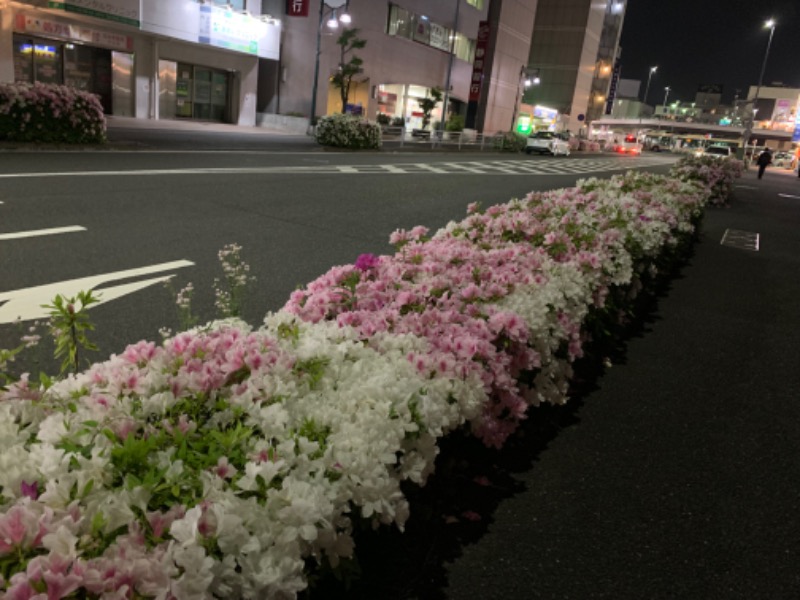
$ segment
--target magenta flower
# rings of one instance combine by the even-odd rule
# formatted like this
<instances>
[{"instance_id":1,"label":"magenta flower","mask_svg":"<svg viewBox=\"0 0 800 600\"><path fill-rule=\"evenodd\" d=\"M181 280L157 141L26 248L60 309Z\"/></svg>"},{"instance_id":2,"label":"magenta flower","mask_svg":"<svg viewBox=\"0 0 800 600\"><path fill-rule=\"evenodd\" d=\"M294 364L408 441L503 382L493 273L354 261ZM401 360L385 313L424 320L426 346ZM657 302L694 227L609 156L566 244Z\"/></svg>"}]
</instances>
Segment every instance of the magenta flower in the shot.
<instances>
[{"instance_id":1,"label":"magenta flower","mask_svg":"<svg viewBox=\"0 0 800 600\"><path fill-rule=\"evenodd\" d=\"M355 263L356 268L362 271L366 271L375 268L379 265L380 258L373 254L367 253L359 255Z\"/></svg>"},{"instance_id":2,"label":"magenta flower","mask_svg":"<svg viewBox=\"0 0 800 600\"><path fill-rule=\"evenodd\" d=\"M30 483L30 484L23 480L21 483L21 494L33 500L37 499L39 494L38 490L38 486L37 482Z\"/></svg>"}]
</instances>

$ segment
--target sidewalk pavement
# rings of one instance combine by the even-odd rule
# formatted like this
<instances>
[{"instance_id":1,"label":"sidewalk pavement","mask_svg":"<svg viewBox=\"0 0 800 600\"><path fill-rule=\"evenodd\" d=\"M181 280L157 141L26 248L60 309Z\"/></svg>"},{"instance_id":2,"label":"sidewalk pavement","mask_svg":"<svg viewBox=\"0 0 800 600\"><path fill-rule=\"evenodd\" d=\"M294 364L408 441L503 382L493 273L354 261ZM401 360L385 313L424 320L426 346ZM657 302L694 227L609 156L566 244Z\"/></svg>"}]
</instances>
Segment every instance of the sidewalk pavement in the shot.
<instances>
[{"instance_id":1,"label":"sidewalk pavement","mask_svg":"<svg viewBox=\"0 0 800 600\"><path fill-rule=\"evenodd\" d=\"M107 130L131 129L138 130L158 130L168 132L192 131L199 132L234 133L249 135L281 135L299 137L307 137L306 134L291 133L279 129L266 126L245 126L225 123L178 119L144 119L106 115Z\"/></svg>"},{"instance_id":2,"label":"sidewalk pavement","mask_svg":"<svg viewBox=\"0 0 800 600\"><path fill-rule=\"evenodd\" d=\"M800 181L795 173L769 170L761 181L752 169L738 181L730 208L709 208L693 255L644 323L642 334L628 341L623 358L596 380L592 389L566 406L534 408L524 435L485 462L485 471L462 477L450 501L469 511L445 521L442 504L423 514L413 511L407 528L421 539L397 537L394 550L376 545L363 585L341 597L351 598L487 600L738 600L786 600L800 598L800 277ZM739 243L747 237L730 231L758 234L757 248ZM467 496L476 505L465 506Z\"/></svg>"}]
</instances>

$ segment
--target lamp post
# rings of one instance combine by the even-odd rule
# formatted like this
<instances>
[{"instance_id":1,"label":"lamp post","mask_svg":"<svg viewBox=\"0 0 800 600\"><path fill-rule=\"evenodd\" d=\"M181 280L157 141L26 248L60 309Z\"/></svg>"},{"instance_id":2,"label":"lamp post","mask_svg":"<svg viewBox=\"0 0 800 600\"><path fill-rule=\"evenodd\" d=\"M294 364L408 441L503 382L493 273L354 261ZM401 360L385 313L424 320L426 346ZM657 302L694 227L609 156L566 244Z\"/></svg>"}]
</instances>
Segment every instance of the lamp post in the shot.
<instances>
[{"instance_id":1,"label":"lamp post","mask_svg":"<svg viewBox=\"0 0 800 600\"><path fill-rule=\"evenodd\" d=\"M668 86L664 88L665 90L665 94L663 104L663 111L666 112L667 103L669 95L671 88Z\"/></svg>"},{"instance_id":2,"label":"lamp post","mask_svg":"<svg viewBox=\"0 0 800 600\"><path fill-rule=\"evenodd\" d=\"M773 37L775 31L776 23L775 19L769 19L764 26L770 29L770 33L763 61L756 92L752 102L754 109L758 101L769 54ZM743 158L747 161L746 152L746 148L752 133L754 123L755 111L753 111L747 118L747 122L743 134L743 141L742 145L744 154Z\"/></svg>"},{"instance_id":3,"label":"lamp post","mask_svg":"<svg viewBox=\"0 0 800 600\"><path fill-rule=\"evenodd\" d=\"M321 50L322 27L325 20L326 11L325 10L326 6L330 9L328 13L330 17L327 22L327 26L332 29L337 28L340 21L344 25L351 23L351 17L347 11L349 0L320 0L319 18L316 41L315 65L312 92L309 131L312 131L316 123L317 94L319 74L319 66ZM342 7L344 6L344 12L336 19L336 10Z\"/></svg>"},{"instance_id":4,"label":"lamp post","mask_svg":"<svg viewBox=\"0 0 800 600\"><path fill-rule=\"evenodd\" d=\"M461 0L456 0L453 29L451 35L449 54L450 52L442 109L442 117L440 121L440 131L444 131L446 127L447 111L450 93L452 71L455 52L455 44L458 28L459 12Z\"/></svg>"},{"instance_id":5,"label":"lamp post","mask_svg":"<svg viewBox=\"0 0 800 600\"><path fill-rule=\"evenodd\" d=\"M649 69L649 73L646 86L643 100L643 104L646 105L651 81L653 75L657 70L658 66L654 66ZM640 115L641 117L642 108L640 108Z\"/></svg>"}]
</instances>

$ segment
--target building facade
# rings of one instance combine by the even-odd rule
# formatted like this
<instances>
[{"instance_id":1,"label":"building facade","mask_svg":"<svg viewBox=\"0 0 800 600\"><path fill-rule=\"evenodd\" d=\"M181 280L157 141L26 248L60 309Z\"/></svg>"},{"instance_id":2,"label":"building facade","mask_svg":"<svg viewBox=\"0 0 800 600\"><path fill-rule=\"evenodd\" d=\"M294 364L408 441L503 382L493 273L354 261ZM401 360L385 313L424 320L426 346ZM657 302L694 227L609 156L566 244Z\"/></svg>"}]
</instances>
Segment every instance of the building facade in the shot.
<instances>
[{"instance_id":1,"label":"building facade","mask_svg":"<svg viewBox=\"0 0 800 600\"><path fill-rule=\"evenodd\" d=\"M106 114L146 119L185 119L254 125L256 121L256 102L260 61L279 62L281 30L280 21L250 14L260 15L262 6L242 0L224 5L193 0L110 0L20 1L0 0L0 81L65 84L99 95Z\"/></svg>"},{"instance_id":2,"label":"building facade","mask_svg":"<svg viewBox=\"0 0 800 600\"><path fill-rule=\"evenodd\" d=\"M345 111L361 114L373 121L380 113L411 128L421 127L422 111L419 103L436 87L447 96L447 112L465 115L468 98L479 24L486 19L488 0L448 0L440 2L421 0L378 1L374 0L329 0L323 5L320 0L304 0L306 9L296 16L289 14L280 2L264 3L283 14L284 30L280 75L274 79L278 83L269 89L264 88L263 105L282 113L309 116L314 103L316 116ZM340 46L336 43L343 26L330 30L327 25L329 21L335 22L345 10L352 20L348 27L357 29L359 38L367 44L346 57L345 62L354 53L363 61L361 72L354 78L347 106L342 106L339 89L330 81L342 61ZM432 114L432 121L442 120L443 101ZM316 54L318 34L319 50L318 60Z\"/></svg>"},{"instance_id":3,"label":"building facade","mask_svg":"<svg viewBox=\"0 0 800 600\"><path fill-rule=\"evenodd\" d=\"M751 86L748 91L747 102L742 105L742 110L754 110L754 124L757 129L793 132L798 121L798 110L800 110L800 89L786 86L769 85L759 88Z\"/></svg>"},{"instance_id":4,"label":"building facade","mask_svg":"<svg viewBox=\"0 0 800 600\"><path fill-rule=\"evenodd\" d=\"M445 97L432 112L432 125L458 114L468 127L489 133L512 130L521 106L545 104L561 113L558 128L573 128L589 116L593 100L599 105L611 82L625 4L614 0L321 0L68 0L0 0L0 81L63 83L98 94L107 114L145 119L187 119L255 125L261 112L310 118L342 111L390 121L412 130L423 126L422 101L437 87ZM340 65L355 54L363 61L344 104L333 79ZM340 20L346 12L365 45L343 58L337 41L345 25ZM541 85L526 89L523 82L535 74L541 78Z\"/></svg>"},{"instance_id":5,"label":"building facade","mask_svg":"<svg viewBox=\"0 0 800 600\"><path fill-rule=\"evenodd\" d=\"M573 131L580 131L586 123L601 116L611 109L609 93L612 84L619 75L619 42L626 6L624 0L538 0L528 64L529 68L540 72L541 84L525 92L525 103L545 106L560 112L565 127Z\"/></svg>"}]
</instances>

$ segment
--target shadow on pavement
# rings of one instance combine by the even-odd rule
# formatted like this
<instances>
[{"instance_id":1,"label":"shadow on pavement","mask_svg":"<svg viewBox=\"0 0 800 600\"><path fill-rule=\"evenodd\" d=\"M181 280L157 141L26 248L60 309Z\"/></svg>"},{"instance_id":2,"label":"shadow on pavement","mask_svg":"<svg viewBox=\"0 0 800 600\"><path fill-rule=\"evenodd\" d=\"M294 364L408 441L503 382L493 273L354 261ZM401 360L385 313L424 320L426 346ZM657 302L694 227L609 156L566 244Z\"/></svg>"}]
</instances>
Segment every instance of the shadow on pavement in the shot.
<instances>
[{"instance_id":1,"label":"shadow on pavement","mask_svg":"<svg viewBox=\"0 0 800 600\"><path fill-rule=\"evenodd\" d=\"M366 529L355 534L357 563L352 581L339 580L329 573L321 576L302 597L307 599L390 600L444 600L449 599L447 565L461 556L465 547L482 543L498 509L504 501L529 490L518 474L535 470L541 455L562 431L579 423L581 409L590 398L605 370L607 361L615 365L626 364L627 341L645 335L658 319L658 299L666 295L672 282L681 277L681 269L689 263L694 249L691 245L684 248L678 261L651 286L649 293L641 293L631 313L636 317L620 324L610 337L612 343L587 349L586 357L577 361L568 403L560 406L542 405L529 411L530 416L500 451L486 448L479 440L464 432L457 432L442 440L435 472L423 488L413 485L403 486L411 507L411 514L403 534L395 528L383 527L375 531ZM505 546L493 554L500 558L511 550ZM503 594L504 582L498 582L498 597L512 597Z\"/></svg>"}]
</instances>

